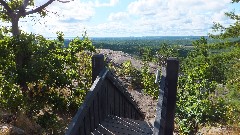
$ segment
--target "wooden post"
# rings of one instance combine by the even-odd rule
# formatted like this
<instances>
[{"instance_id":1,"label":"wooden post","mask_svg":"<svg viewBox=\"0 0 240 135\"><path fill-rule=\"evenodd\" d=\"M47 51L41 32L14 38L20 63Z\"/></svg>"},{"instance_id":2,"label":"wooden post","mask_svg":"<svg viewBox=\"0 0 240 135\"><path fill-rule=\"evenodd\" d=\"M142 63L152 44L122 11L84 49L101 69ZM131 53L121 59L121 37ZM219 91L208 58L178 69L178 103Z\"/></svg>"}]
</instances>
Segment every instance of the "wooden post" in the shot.
<instances>
[{"instance_id":1,"label":"wooden post","mask_svg":"<svg viewBox=\"0 0 240 135\"><path fill-rule=\"evenodd\" d=\"M179 63L177 59L175 58L169 58L167 61L167 67L163 67L162 70L162 74L160 84L159 97L156 110L157 110L154 125L154 135L171 135L173 134L174 126L174 118L176 101L176 97L177 85L178 75Z\"/></svg>"},{"instance_id":2,"label":"wooden post","mask_svg":"<svg viewBox=\"0 0 240 135\"><path fill-rule=\"evenodd\" d=\"M103 69L105 65L104 64L104 55L102 54L95 54L97 55L93 55L92 58L92 83L93 83L99 74Z\"/></svg>"},{"instance_id":3,"label":"wooden post","mask_svg":"<svg viewBox=\"0 0 240 135\"><path fill-rule=\"evenodd\" d=\"M161 79L160 83L159 92L158 102L156 108L156 118L155 118L153 134L156 135L166 135L164 134L165 130L166 116L167 97L166 78L166 67L162 67L162 71L160 72L162 72Z\"/></svg>"},{"instance_id":4,"label":"wooden post","mask_svg":"<svg viewBox=\"0 0 240 135\"><path fill-rule=\"evenodd\" d=\"M179 62L177 58L169 58L167 61L167 76L166 76L168 92L167 101L167 109L166 118L165 135L173 135L174 125L174 119L176 103L177 85L178 78Z\"/></svg>"}]
</instances>

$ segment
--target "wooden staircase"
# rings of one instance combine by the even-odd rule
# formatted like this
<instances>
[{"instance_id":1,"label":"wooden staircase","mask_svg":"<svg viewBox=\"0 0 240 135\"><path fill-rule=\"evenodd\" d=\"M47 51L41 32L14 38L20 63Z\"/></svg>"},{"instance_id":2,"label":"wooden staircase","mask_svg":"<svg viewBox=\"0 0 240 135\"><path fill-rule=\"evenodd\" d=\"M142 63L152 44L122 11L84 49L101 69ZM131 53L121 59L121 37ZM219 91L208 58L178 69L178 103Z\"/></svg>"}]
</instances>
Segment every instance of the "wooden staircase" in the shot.
<instances>
[{"instance_id":1,"label":"wooden staircase","mask_svg":"<svg viewBox=\"0 0 240 135\"><path fill-rule=\"evenodd\" d=\"M135 135L152 135L153 133L153 126L148 123L144 121L130 119L126 118L122 118L117 116L109 116L102 122L101 123L91 134L96 135L103 135L101 134L108 135L114 135L112 134L121 135L130 135L128 134Z\"/></svg>"},{"instance_id":2,"label":"wooden staircase","mask_svg":"<svg viewBox=\"0 0 240 135\"><path fill-rule=\"evenodd\" d=\"M162 69L161 84L160 82L159 97L157 107L157 112L155 121L153 126L145 121L144 120L144 115L141 111L128 91L122 84L115 75L104 66L104 59L103 55L94 55L92 60L93 68L93 84L85 99L84 103L82 104L77 113L72 120L67 130L66 135L92 135L90 134L98 135L102 134L106 135L110 135L114 134L119 135L147 135L151 134L158 135L172 135L173 133L174 116L176 99L176 90L178 74L178 60L174 59L169 59L167 62L167 67Z\"/></svg>"}]
</instances>

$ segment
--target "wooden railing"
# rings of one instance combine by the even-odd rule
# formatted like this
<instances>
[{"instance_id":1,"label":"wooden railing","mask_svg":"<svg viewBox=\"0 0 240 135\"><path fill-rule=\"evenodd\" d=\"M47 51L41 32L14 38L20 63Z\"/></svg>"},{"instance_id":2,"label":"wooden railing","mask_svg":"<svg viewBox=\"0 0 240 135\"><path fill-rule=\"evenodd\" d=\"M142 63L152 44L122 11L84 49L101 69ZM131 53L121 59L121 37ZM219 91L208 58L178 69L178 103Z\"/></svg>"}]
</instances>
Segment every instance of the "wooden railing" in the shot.
<instances>
[{"instance_id":1,"label":"wooden railing","mask_svg":"<svg viewBox=\"0 0 240 135\"><path fill-rule=\"evenodd\" d=\"M175 58L169 58L167 61L167 66L162 68L162 74L160 84L160 88L158 101L156 110L156 118L154 124L154 135L171 135L173 134L174 126L174 117L175 113L176 99L177 85L178 77L179 61Z\"/></svg>"},{"instance_id":2,"label":"wooden railing","mask_svg":"<svg viewBox=\"0 0 240 135\"><path fill-rule=\"evenodd\" d=\"M93 84L84 101L77 113L74 117L67 130L66 135L87 135L94 131L102 121L106 118L111 115L127 118L138 120L143 120L144 116L130 95L117 78L111 71L104 67L104 59L103 55L95 55L92 60L93 70L92 74L93 78ZM159 97L157 107L157 111L156 118L154 124L154 128L153 135L172 135L174 127L174 119L176 100L176 96L179 64L178 60L174 58L167 59L167 66L162 68L162 76L161 76Z\"/></svg>"},{"instance_id":3,"label":"wooden railing","mask_svg":"<svg viewBox=\"0 0 240 135\"><path fill-rule=\"evenodd\" d=\"M104 67L103 55L95 55L92 60L93 68L93 78L94 82L83 103L74 117L67 130L66 135L88 135L97 128L100 123L106 118L110 115L133 119L138 120L143 120L144 116L138 107L138 106L133 100L130 95L117 78L111 71Z\"/></svg>"}]
</instances>

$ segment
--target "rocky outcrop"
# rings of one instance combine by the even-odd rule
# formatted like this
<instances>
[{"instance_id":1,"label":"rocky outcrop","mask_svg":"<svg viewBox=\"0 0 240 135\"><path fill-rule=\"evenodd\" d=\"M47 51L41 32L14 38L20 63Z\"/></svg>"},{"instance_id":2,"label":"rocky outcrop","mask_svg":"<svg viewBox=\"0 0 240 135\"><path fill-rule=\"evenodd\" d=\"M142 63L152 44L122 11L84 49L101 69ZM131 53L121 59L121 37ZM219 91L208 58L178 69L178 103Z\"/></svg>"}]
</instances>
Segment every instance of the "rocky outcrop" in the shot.
<instances>
[{"instance_id":1,"label":"rocky outcrop","mask_svg":"<svg viewBox=\"0 0 240 135\"><path fill-rule=\"evenodd\" d=\"M141 69L141 66L142 68L144 63L140 60L139 60L128 54L121 51L115 51L108 49L99 49L96 51L100 54L103 54L105 57L107 62L108 61L113 63L117 66L120 65L125 62L127 61L131 61L132 65L137 69ZM157 65L151 62L147 63L149 64L150 72L155 73L158 67Z\"/></svg>"}]
</instances>

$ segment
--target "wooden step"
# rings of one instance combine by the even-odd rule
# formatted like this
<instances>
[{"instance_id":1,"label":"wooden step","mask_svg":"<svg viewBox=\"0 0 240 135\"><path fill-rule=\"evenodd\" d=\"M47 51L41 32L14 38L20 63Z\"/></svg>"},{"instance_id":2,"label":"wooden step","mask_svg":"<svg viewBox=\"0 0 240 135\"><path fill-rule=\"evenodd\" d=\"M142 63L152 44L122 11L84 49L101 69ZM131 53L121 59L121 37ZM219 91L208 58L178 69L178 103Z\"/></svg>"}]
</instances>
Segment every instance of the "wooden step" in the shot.
<instances>
[{"instance_id":1,"label":"wooden step","mask_svg":"<svg viewBox=\"0 0 240 135\"><path fill-rule=\"evenodd\" d=\"M104 120L101 124L99 124L98 128L93 131L92 134L95 135L103 135L101 134L108 135L145 135L153 134L153 129L152 125L144 121L128 119L129 118L123 118L116 116L110 116Z\"/></svg>"}]
</instances>

